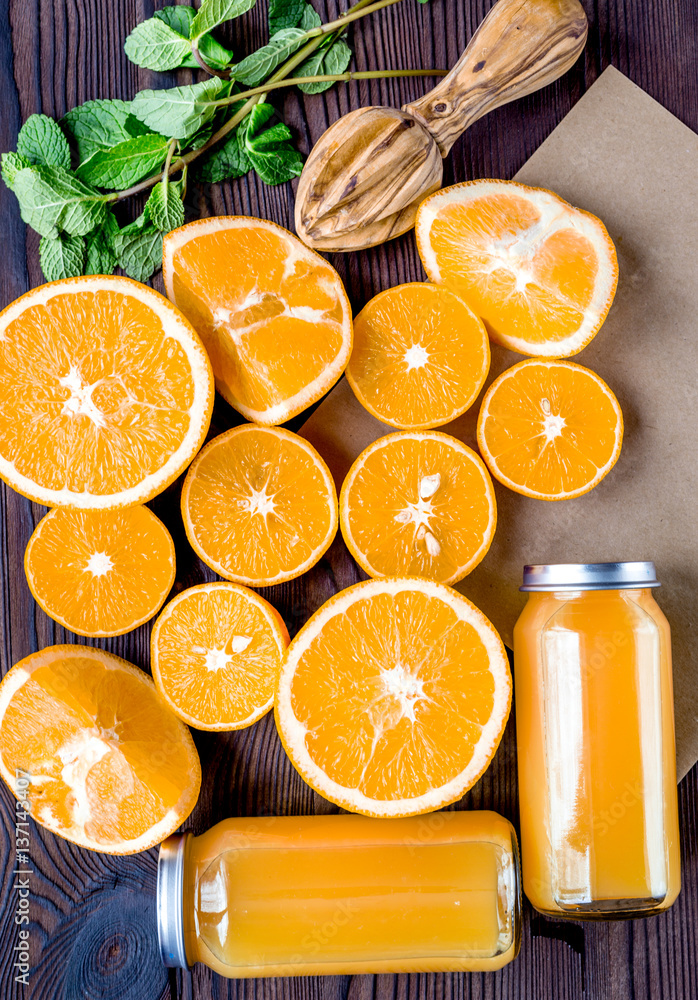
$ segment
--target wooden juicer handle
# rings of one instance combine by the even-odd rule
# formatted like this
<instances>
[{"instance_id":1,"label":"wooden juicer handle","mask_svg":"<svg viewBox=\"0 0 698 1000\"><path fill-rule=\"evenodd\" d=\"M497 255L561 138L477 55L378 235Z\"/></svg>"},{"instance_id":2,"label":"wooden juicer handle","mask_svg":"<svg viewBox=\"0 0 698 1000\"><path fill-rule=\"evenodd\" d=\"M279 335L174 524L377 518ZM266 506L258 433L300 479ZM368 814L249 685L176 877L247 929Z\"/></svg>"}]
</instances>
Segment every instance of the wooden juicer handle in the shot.
<instances>
[{"instance_id":1,"label":"wooden juicer handle","mask_svg":"<svg viewBox=\"0 0 698 1000\"><path fill-rule=\"evenodd\" d=\"M558 79L577 59L584 47L588 29L587 18L579 0L499 0L478 28L458 62L436 87L422 98L404 106L401 110L417 119L433 136L444 158L454 142L470 125L491 110L535 91Z\"/></svg>"}]
</instances>

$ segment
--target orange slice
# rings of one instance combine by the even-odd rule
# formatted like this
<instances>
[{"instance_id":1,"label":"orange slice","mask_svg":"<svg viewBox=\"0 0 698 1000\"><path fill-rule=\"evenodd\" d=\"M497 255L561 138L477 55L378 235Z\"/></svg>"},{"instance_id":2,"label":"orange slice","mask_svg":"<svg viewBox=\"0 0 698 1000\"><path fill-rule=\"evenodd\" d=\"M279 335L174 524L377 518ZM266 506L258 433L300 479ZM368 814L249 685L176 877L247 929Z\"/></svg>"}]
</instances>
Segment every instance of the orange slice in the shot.
<instances>
[{"instance_id":1,"label":"orange slice","mask_svg":"<svg viewBox=\"0 0 698 1000\"><path fill-rule=\"evenodd\" d=\"M490 358L489 343L483 324L460 298L445 288L425 283L411 283L390 288L371 299L355 320L353 351L345 374L357 398L370 413L386 424L405 429L425 429L447 423L467 410L477 398L489 370Z\"/></svg>"},{"instance_id":2,"label":"orange slice","mask_svg":"<svg viewBox=\"0 0 698 1000\"><path fill-rule=\"evenodd\" d=\"M130 663L103 650L74 645L51 646L20 661L7 673L0 686L0 774L16 796L28 798L33 818L47 829L81 846L112 854L130 854L146 850L166 838L186 819L196 803L201 780L199 758L189 730L162 702L150 677Z\"/></svg>"},{"instance_id":3,"label":"orange slice","mask_svg":"<svg viewBox=\"0 0 698 1000\"><path fill-rule=\"evenodd\" d=\"M477 454L454 437L435 431L395 433L378 439L362 452L352 466L343 484L340 497L340 525L346 544L359 565L372 577L413 575L449 584L459 581L475 568L489 550L496 526L496 504L493 486L485 465Z\"/></svg>"},{"instance_id":4,"label":"orange slice","mask_svg":"<svg viewBox=\"0 0 698 1000\"><path fill-rule=\"evenodd\" d=\"M592 371L570 362L529 360L520 363L502 373L490 386L483 400L477 430L479 447L492 475L509 488L526 496L552 501L577 497L594 488L609 472L619 457L623 435L623 415L615 395L602 379Z\"/></svg>"},{"instance_id":5,"label":"orange slice","mask_svg":"<svg viewBox=\"0 0 698 1000\"><path fill-rule=\"evenodd\" d=\"M268 586L292 579L316 564L332 542L337 530L337 498L333 481L325 463L313 447L297 435L279 428L265 428L247 424L238 426L215 438L200 452L187 474L182 492L182 513L187 536L193 548L204 562L225 579L251 586Z\"/></svg>"},{"instance_id":6,"label":"orange slice","mask_svg":"<svg viewBox=\"0 0 698 1000\"><path fill-rule=\"evenodd\" d=\"M168 604L154 625L151 643L151 663L155 684L170 708L187 723L201 730L235 730L250 726L270 710L282 658L289 641L289 635L280 615L268 602L247 588L231 583L209 583L186 589Z\"/></svg>"},{"instance_id":7,"label":"orange slice","mask_svg":"<svg viewBox=\"0 0 698 1000\"><path fill-rule=\"evenodd\" d=\"M171 536L160 520L147 507L137 506L126 510L106 511L75 511L58 508L51 511L41 520L31 537L25 553L25 572L30 589L37 602L50 617L75 633L87 636L114 636L130 631L152 618L163 604L174 582L175 572L175 551Z\"/></svg>"},{"instance_id":8,"label":"orange slice","mask_svg":"<svg viewBox=\"0 0 698 1000\"><path fill-rule=\"evenodd\" d=\"M163 274L167 295L184 313L198 331L211 358L218 392L247 419L265 425L282 424L325 394L340 377L350 355L352 343L351 310L341 279L332 266L286 230L271 222L254 218L229 216L198 220L169 233L164 239Z\"/></svg>"},{"instance_id":9,"label":"orange slice","mask_svg":"<svg viewBox=\"0 0 698 1000\"><path fill-rule=\"evenodd\" d=\"M563 358L577 353L591 341L603 323L613 301L619 275L615 247L601 221L589 213L573 207L551 192L510 181L480 180L450 186L426 198L419 207L416 223L417 248L429 278L454 290L482 317L493 341L521 354Z\"/></svg>"},{"instance_id":10,"label":"orange slice","mask_svg":"<svg viewBox=\"0 0 698 1000\"><path fill-rule=\"evenodd\" d=\"M182 315L155 290L124 277L91 276L56 281L28 292L0 313L0 477L24 496L46 505L86 509L123 507L146 501L165 489L187 466L205 438L213 405L213 381L209 360L196 333Z\"/></svg>"},{"instance_id":11,"label":"orange slice","mask_svg":"<svg viewBox=\"0 0 698 1000\"><path fill-rule=\"evenodd\" d=\"M302 777L321 795L345 809L378 817L410 816L438 809L458 799L477 781L492 760L503 733L511 706L511 677L504 647L491 622L473 605L454 590L439 583L413 578L369 580L336 594L311 617L289 646L281 671L275 704L277 728L287 753Z\"/></svg>"}]
</instances>

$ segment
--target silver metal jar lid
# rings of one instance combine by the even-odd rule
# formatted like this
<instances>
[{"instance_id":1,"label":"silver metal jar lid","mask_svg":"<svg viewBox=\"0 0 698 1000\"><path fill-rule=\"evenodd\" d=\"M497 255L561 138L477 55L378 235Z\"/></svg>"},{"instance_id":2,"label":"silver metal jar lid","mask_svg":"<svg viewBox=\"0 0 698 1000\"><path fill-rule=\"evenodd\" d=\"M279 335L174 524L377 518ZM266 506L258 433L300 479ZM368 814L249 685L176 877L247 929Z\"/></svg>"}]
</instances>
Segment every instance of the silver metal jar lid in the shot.
<instances>
[{"instance_id":1,"label":"silver metal jar lid","mask_svg":"<svg viewBox=\"0 0 698 1000\"><path fill-rule=\"evenodd\" d=\"M523 584L519 589L526 592L568 590L597 590L653 588L661 585L656 577L654 562L649 561L581 564L559 564L525 565L523 573Z\"/></svg>"},{"instance_id":2,"label":"silver metal jar lid","mask_svg":"<svg viewBox=\"0 0 698 1000\"><path fill-rule=\"evenodd\" d=\"M161 958L166 967L189 969L185 948L183 910L184 862L186 842L191 833L179 833L170 836L163 841L160 847L157 878L157 902L156 906L158 935Z\"/></svg>"}]
</instances>

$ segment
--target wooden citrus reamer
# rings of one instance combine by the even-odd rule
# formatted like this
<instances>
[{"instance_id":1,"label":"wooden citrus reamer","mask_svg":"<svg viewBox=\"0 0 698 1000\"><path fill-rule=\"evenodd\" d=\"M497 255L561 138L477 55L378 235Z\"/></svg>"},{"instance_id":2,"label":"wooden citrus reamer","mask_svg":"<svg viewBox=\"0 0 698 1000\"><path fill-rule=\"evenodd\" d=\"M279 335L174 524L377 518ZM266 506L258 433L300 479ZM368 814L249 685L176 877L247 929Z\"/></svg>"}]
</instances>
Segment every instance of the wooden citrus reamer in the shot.
<instances>
[{"instance_id":1,"label":"wooden citrus reamer","mask_svg":"<svg viewBox=\"0 0 698 1000\"><path fill-rule=\"evenodd\" d=\"M546 86L569 69L583 50L588 29L587 18L579 0L498 0L469 42L459 61L433 90L399 110L386 107L363 107L342 117L321 136L311 152L300 177L295 204L295 223L298 236L311 247L329 251L349 251L376 245L405 232L413 226L419 201L442 185L443 161L457 138L474 122L495 108Z\"/></svg>"}]
</instances>

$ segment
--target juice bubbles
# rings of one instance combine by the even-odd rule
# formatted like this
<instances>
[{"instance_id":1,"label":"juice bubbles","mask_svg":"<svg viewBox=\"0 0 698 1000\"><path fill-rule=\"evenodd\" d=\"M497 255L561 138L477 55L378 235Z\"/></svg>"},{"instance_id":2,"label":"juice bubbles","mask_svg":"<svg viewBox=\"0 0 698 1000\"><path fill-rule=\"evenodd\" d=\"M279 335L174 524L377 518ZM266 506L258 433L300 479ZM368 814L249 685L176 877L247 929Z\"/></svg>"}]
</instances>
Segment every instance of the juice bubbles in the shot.
<instances>
[{"instance_id":1,"label":"juice bubbles","mask_svg":"<svg viewBox=\"0 0 698 1000\"><path fill-rule=\"evenodd\" d=\"M158 877L158 915L161 950L166 964L184 966L200 961L227 977L434 971L495 970L510 961L518 951L520 931L520 896L516 836L509 822L495 813L485 812L445 812L405 819L375 819L352 815L228 819L198 838L187 834L170 837L161 847Z\"/></svg>"},{"instance_id":2,"label":"juice bubbles","mask_svg":"<svg viewBox=\"0 0 698 1000\"><path fill-rule=\"evenodd\" d=\"M524 891L534 906L546 914L577 919L645 916L668 908L680 890L680 869L670 639L669 626L651 593L657 583L652 562L525 567L523 589L531 593L514 632L515 688Z\"/></svg>"}]
</instances>

